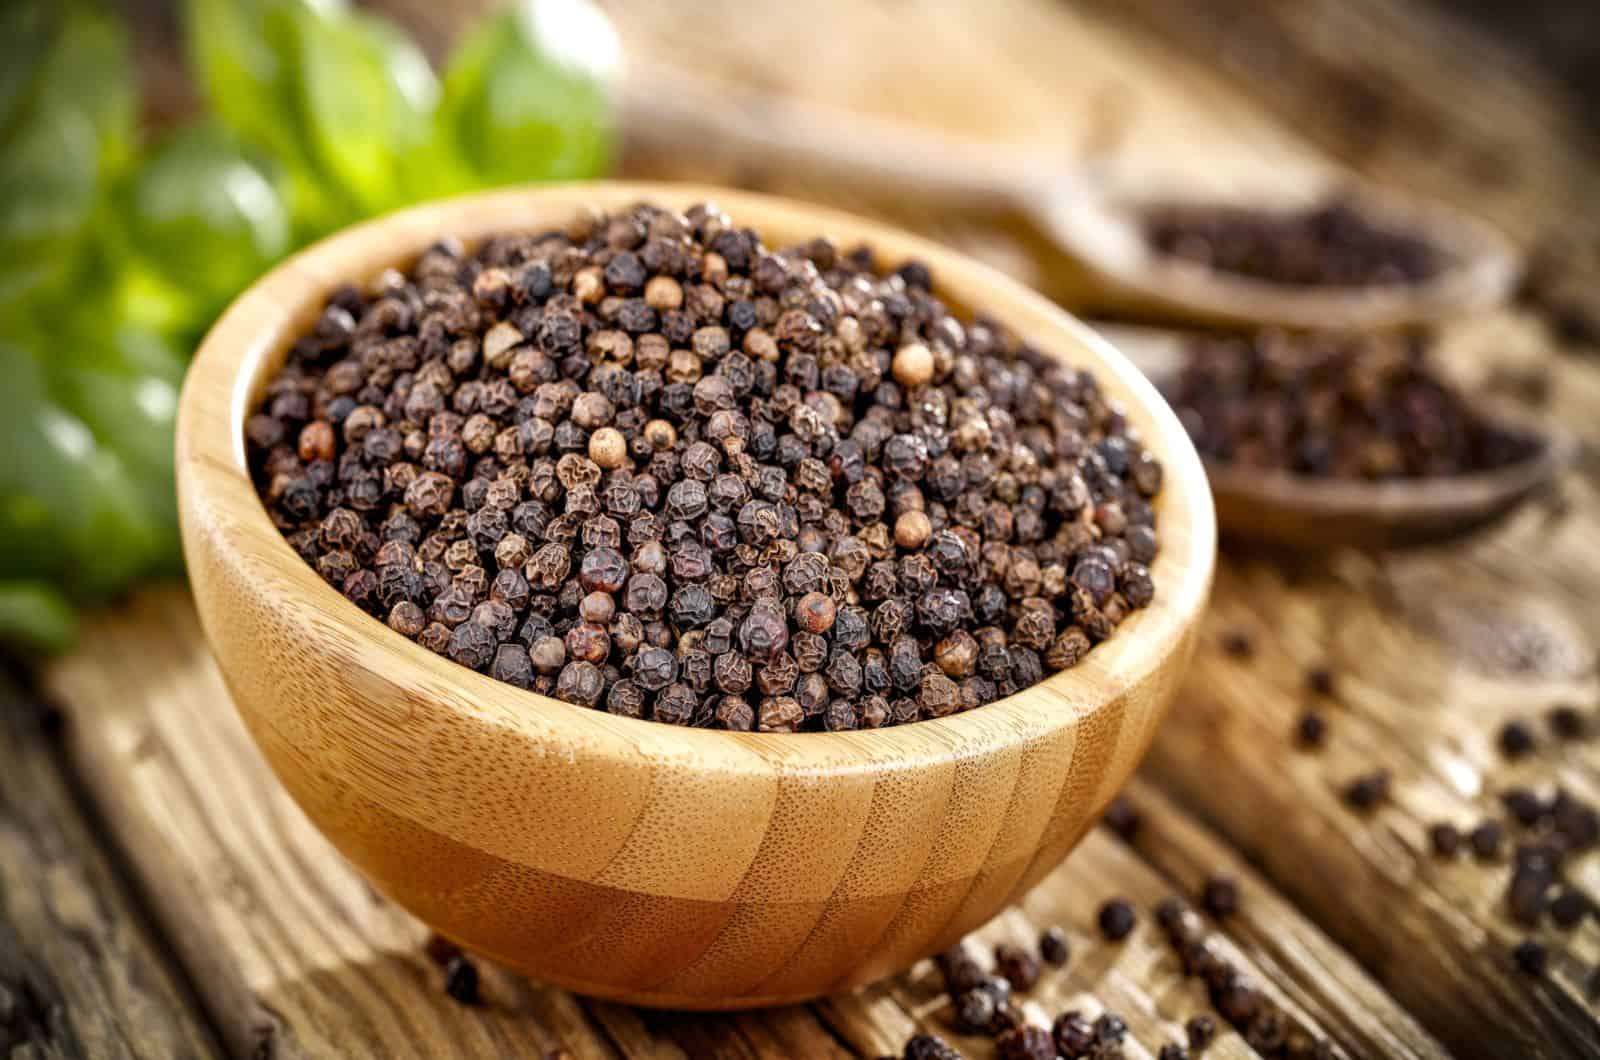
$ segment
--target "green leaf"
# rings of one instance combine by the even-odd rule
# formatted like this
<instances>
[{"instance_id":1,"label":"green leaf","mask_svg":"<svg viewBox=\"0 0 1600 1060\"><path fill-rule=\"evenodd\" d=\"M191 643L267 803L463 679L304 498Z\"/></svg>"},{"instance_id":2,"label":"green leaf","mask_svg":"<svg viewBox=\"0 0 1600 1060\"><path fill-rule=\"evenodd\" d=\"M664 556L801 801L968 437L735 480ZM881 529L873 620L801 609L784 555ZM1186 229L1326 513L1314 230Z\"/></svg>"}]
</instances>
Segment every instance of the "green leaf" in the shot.
<instances>
[{"instance_id":1,"label":"green leaf","mask_svg":"<svg viewBox=\"0 0 1600 1060\"><path fill-rule=\"evenodd\" d=\"M459 168L441 175L442 190L457 191L474 186L589 177L603 172L610 160L616 132L615 97L620 70L620 47L612 26L603 13L587 0L518 0L471 30L453 55L444 79L439 130L441 141L448 144Z\"/></svg>"},{"instance_id":2,"label":"green leaf","mask_svg":"<svg viewBox=\"0 0 1600 1060\"><path fill-rule=\"evenodd\" d=\"M115 591L149 568L152 558L164 552L164 533L125 463L115 452L99 443L88 426L51 397L38 358L14 345L0 345L0 368L8 382L0 391L0 451L27 457L0 461L0 577L50 578L76 595L95 596ZM71 351L50 351L59 358L71 358Z\"/></svg>"},{"instance_id":3,"label":"green leaf","mask_svg":"<svg viewBox=\"0 0 1600 1060\"><path fill-rule=\"evenodd\" d=\"M76 621L70 605L61 594L48 584L32 581L0 582L0 640L51 653L63 651L71 646L77 635Z\"/></svg>"},{"instance_id":4,"label":"green leaf","mask_svg":"<svg viewBox=\"0 0 1600 1060\"><path fill-rule=\"evenodd\" d=\"M309 16L298 19L301 87L305 122L313 152L325 171L334 176L365 212L379 212L408 201L412 194L406 170L412 154L425 144L439 89L425 57L401 31L377 16L356 13L330 16Z\"/></svg>"},{"instance_id":5,"label":"green leaf","mask_svg":"<svg viewBox=\"0 0 1600 1060\"><path fill-rule=\"evenodd\" d=\"M32 96L37 73L58 30L61 12L59 8L42 0L19 0L0 6L0 136L4 135L23 112Z\"/></svg>"},{"instance_id":6,"label":"green leaf","mask_svg":"<svg viewBox=\"0 0 1600 1060\"><path fill-rule=\"evenodd\" d=\"M52 122L68 111L80 114L90 123L98 140L101 174L112 171L130 157L138 107L137 80L131 56L131 46L124 26L110 14L87 0L66 4L66 16L40 71L32 122Z\"/></svg>"},{"instance_id":7,"label":"green leaf","mask_svg":"<svg viewBox=\"0 0 1600 1060\"><path fill-rule=\"evenodd\" d=\"M184 0L184 25L189 61L215 115L238 138L280 167L297 235L302 241L330 231L351 220L352 208L335 187L331 187L311 151L301 109L299 46L302 20L335 17L345 9L342 0Z\"/></svg>"},{"instance_id":8,"label":"green leaf","mask_svg":"<svg viewBox=\"0 0 1600 1060\"><path fill-rule=\"evenodd\" d=\"M44 286L62 274L93 211L96 192L97 139L89 119L77 111L65 110L46 121L26 123L0 153L0 232L0 305L13 302Z\"/></svg>"},{"instance_id":9,"label":"green leaf","mask_svg":"<svg viewBox=\"0 0 1600 1060\"><path fill-rule=\"evenodd\" d=\"M213 125L202 125L180 131L164 140L139 166L116 198L129 256L148 267L171 286L197 303L203 316L208 318L279 259L290 247L289 217L276 188L241 152L234 141Z\"/></svg>"}]
</instances>

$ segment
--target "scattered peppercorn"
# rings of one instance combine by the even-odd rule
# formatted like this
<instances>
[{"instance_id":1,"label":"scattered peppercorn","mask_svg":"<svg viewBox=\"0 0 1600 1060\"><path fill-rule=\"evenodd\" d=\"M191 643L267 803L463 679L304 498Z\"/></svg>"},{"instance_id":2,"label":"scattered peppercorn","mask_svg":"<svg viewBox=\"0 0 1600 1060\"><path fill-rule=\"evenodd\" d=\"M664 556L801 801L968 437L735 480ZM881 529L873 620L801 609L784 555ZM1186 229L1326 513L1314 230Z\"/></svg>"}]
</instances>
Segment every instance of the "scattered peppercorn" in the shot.
<instances>
[{"instance_id":1,"label":"scattered peppercorn","mask_svg":"<svg viewBox=\"0 0 1600 1060\"><path fill-rule=\"evenodd\" d=\"M1498 744L1502 753L1508 757L1520 757L1534 750L1536 741L1531 726L1521 720L1513 720L1503 725L1499 732Z\"/></svg>"},{"instance_id":2,"label":"scattered peppercorn","mask_svg":"<svg viewBox=\"0 0 1600 1060\"><path fill-rule=\"evenodd\" d=\"M1052 1036L1057 1051L1062 1057L1075 1058L1088 1056L1097 1043L1096 1027L1077 1010L1070 1010L1058 1015L1052 1026Z\"/></svg>"},{"instance_id":3,"label":"scattered peppercorn","mask_svg":"<svg viewBox=\"0 0 1600 1060\"><path fill-rule=\"evenodd\" d=\"M1220 642L1221 648L1225 654L1238 659L1247 659L1253 657L1255 649L1254 644L1249 634L1241 630L1231 630L1223 633Z\"/></svg>"},{"instance_id":4,"label":"scattered peppercorn","mask_svg":"<svg viewBox=\"0 0 1600 1060\"><path fill-rule=\"evenodd\" d=\"M710 204L675 213L642 204L565 230L494 236L469 253L449 240L427 248L408 275L389 271L364 290L344 287L290 352L245 431L251 473L273 522L315 569L349 599L419 645L507 683L625 717L743 731L846 731L945 716L996 701L1076 663L1152 597L1160 466L1092 375L1057 363L985 319L960 322L934 293L927 269L914 261L880 275L867 252L842 254L825 239L774 252Z\"/></svg>"},{"instance_id":5,"label":"scattered peppercorn","mask_svg":"<svg viewBox=\"0 0 1600 1060\"><path fill-rule=\"evenodd\" d=\"M1569 930L1577 926L1590 911L1591 903L1581 892L1569 886L1563 886L1549 903L1549 909L1552 921L1563 930Z\"/></svg>"},{"instance_id":6,"label":"scattered peppercorn","mask_svg":"<svg viewBox=\"0 0 1600 1060\"><path fill-rule=\"evenodd\" d=\"M1569 741L1585 739L1588 734L1588 724L1582 712L1576 707L1570 704L1562 704L1552 709L1548 715L1548 723L1553 734L1559 739Z\"/></svg>"},{"instance_id":7,"label":"scattered peppercorn","mask_svg":"<svg viewBox=\"0 0 1600 1060\"><path fill-rule=\"evenodd\" d=\"M1183 1046L1177 1043L1170 1042L1162 1045L1158 1053L1158 1060L1189 1060L1189 1053Z\"/></svg>"},{"instance_id":8,"label":"scattered peppercorn","mask_svg":"<svg viewBox=\"0 0 1600 1060\"><path fill-rule=\"evenodd\" d=\"M996 1052L1000 1060L1056 1060L1057 1051L1050 1032L1032 1024L1026 1024L1004 1031L996 1041Z\"/></svg>"},{"instance_id":9,"label":"scattered peppercorn","mask_svg":"<svg viewBox=\"0 0 1600 1060\"><path fill-rule=\"evenodd\" d=\"M1064 966L1070 958L1070 945L1065 932L1058 926L1051 926L1041 934L1039 942L1039 953L1044 962L1057 967Z\"/></svg>"},{"instance_id":10,"label":"scattered peppercorn","mask_svg":"<svg viewBox=\"0 0 1600 1060\"><path fill-rule=\"evenodd\" d=\"M995 971L1008 982L1015 991L1029 991L1037 983L1041 973L1040 963L1037 958L1023 947L1009 943L1000 943L995 948Z\"/></svg>"},{"instance_id":11,"label":"scattered peppercorn","mask_svg":"<svg viewBox=\"0 0 1600 1060\"><path fill-rule=\"evenodd\" d=\"M1190 1050L1196 1053L1204 1052L1215 1040L1217 1029L1215 1021L1210 1015L1199 1014L1190 1018L1184 1026Z\"/></svg>"},{"instance_id":12,"label":"scattered peppercorn","mask_svg":"<svg viewBox=\"0 0 1600 1060\"><path fill-rule=\"evenodd\" d=\"M1513 951L1513 958L1519 970L1532 977L1542 977L1546 973L1548 965L1548 951L1542 943L1532 939L1526 939L1516 945Z\"/></svg>"},{"instance_id":13,"label":"scattered peppercorn","mask_svg":"<svg viewBox=\"0 0 1600 1060\"><path fill-rule=\"evenodd\" d=\"M1355 809L1368 810L1387 797L1390 785L1390 776L1387 770L1380 769L1359 777L1347 785L1344 793L1346 802Z\"/></svg>"},{"instance_id":14,"label":"scattered peppercorn","mask_svg":"<svg viewBox=\"0 0 1600 1060\"><path fill-rule=\"evenodd\" d=\"M1301 715L1296 726L1296 735L1299 742L1307 748L1320 748L1325 741L1327 724L1322 714L1314 710L1308 710Z\"/></svg>"},{"instance_id":15,"label":"scattered peppercorn","mask_svg":"<svg viewBox=\"0 0 1600 1060\"><path fill-rule=\"evenodd\" d=\"M1376 286L1423 283L1435 276L1445 262L1437 246L1420 234L1389 226L1366 215L1348 197L1336 196L1323 203L1297 210L1273 211L1257 208L1162 204L1149 207L1144 216L1145 237L1155 252L1220 271L1237 274L1270 283L1294 286Z\"/></svg>"},{"instance_id":16,"label":"scattered peppercorn","mask_svg":"<svg viewBox=\"0 0 1600 1060\"><path fill-rule=\"evenodd\" d=\"M479 999L479 976L476 967L470 960L459 954L448 959L445 969L445 990L451 998L463 1004L476 1004Z\"/></svg>"},{"instance_id":17,"label":"scattered peppercorn","mask_svg":"<svg viewBox=\"0 0 1600 1060\"><path fill-rule=\"evenodd\" d=\"M1335 695L1336 689L1335 675L1332 669L1326 666L1318 666L1307 671L1306 677L1307 687L1318 696L1331 697Z\"/></svg>"},{"instance_id":18,"label":"scattered peppercorn","mask_svg":"<svg viewBox=\"0 0 1600 1060\"><path fill-rule=\"evenodd\" d=\"M425 951L430 960L441 967L445 965L452 959L461 955L461 951L459 947L448 939L438 934L430 934L425 945Z\"/></svg>"},{"instance_id":19,"label":"scattered peppercorn","mask_svg":"<svg viewBox=\"0 0 1600 1060\"><path fill-rule=\"evenodd\" d=\"M916 1035L909 1039L904 1047L903 1060L962 1060L960 1054L937 1035L923 1033Z\"/></svg>"},{"instance_id":20,"label":"scattered peppercorn","mask_svg":"<svg viewBox=\"0 0 1600 1060\"><path fill-rule=\"evenodd\" d=\"M1108 805L1103 816L1104 823L1123 840L1131 842L1137 833L1141 823L1141 816L1136 808L1126 796L1118 795Z\"/></svg>"},{"instance_id":21,"label":"scattered peppercorn","mask_svg":"<svg viewBox=\"0 0 1600 1060\"><path fill-rule=\"evenodd\" d=\"M1238 882L1230 875L1218 873L1212 875L1206 880L1203 888L1202 899L1204 906L1212 915L1220 918L1230 916L1238 911L1239 903Z\"/></svg>"},{"instance_id":22,"label":"scattered peppercorn","mask_svg":"<svg viewBox=\"0 0 1600 1060\"><path fill-rule=\"evenodd\" d=\"M1119 898L1104 903L1100 908L1097 919L1100 930L1107 939L1113 941L1121 941L1131 933L1137 921L1137 916L1131 904Z\"/></svg>"},{"instance_id":23,"label":"scattered peppercorn","mask_svg":"<svg viewBox=\"0 0 1600 1060\"><path fill-rule=\"evenodd\" d=\"M1503 830L1498 821L1486 819L1474 828L1469 835L1469 840L1476 858L1481 861L1491 861L1498 857L1503 839Z\"/></svg>"},{"instance_id":24,"label":"scattered peppercorn","mask_svg":"<svg viewBox=\"0 0 1600 1060\"><path fill-rule=\"evenodd\" d=\"M1384 480L1444 477L1502 468L1529 459L1542 444L1531 435L1486 419L1462 393L1433 367L1424 340L1408 336L1323 334L1292 336L1269 329L1244 338L1199 337L1184 345L1182 365L1163 389L1203 457L1233 467L1325 478Z\"/></svg>"},{"instance_id":25,"label":"scattered peppercorn","mask_svg":"<svg viewBox=\"0 0 1600 1060\"><path fill-rule=\"evenodd\" d=\"M1434 855L1442 859L1454 858L1460 849L1461 839L1461 832L1454 824L1447 822L1436 822L1429 827L1429 838Z\"/></svg>"}]
</instances>

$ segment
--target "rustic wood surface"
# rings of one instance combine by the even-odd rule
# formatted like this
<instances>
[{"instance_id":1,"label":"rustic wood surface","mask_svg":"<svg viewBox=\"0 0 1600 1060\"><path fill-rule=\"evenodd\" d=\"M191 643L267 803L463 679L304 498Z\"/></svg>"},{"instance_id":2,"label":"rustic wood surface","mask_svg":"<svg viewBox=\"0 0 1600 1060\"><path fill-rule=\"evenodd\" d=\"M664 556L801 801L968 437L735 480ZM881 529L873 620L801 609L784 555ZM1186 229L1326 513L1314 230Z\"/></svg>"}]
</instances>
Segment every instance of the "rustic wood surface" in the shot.
<instances>
[{"instance_id":1,"label":"rustic wood surface","mask_svg":"<svg viewBox=\"0 0 1600 1060\"><path fill-rule=\"evenodd\" d=\"M156 921L188 967L223 1037L236 1054L258 1056L538 1056L564 1048L574 1057L871 1057L899 1050L908 1035L925 1028L948 1036L973 1057L988 1057L987 1041L956 1037L930 961L884 983L807 1006L722 1016L649 1011L576 997L485 967L485 1005L467 1008L445 997L441 973L422 952L426 929L376 894L333 849L278 785L248 736L205 649L189 595L176 589L141 592L119 615L95 618L86 634L94 649L62 661L49 672L49 689L68 703L97 704L68 729L68 751L142 880L150 884ZM1140 1044L1133 1056L1153 1055L1190 1015L1210 1011L1202 987L1180 975L1176 957L1149 918L1152 904L1171 893L1196 896L1195 872L1157 870L1102 828L1024 900L977 932L978 942L1031 941L1045 925L1068 930L1074 958L1029 994L1027 1012L1044 1020L1066 1007L1121 1012ZM1337 948L1180 808L1146 812L1149 829L1176 830L1169 854L1243 880L1247 933L1230 931L1239 961L1311 1031L1328 1035L1348 1057L1374 1056L1440 1057L1444 1051ZM1120 894L1138 905L1142 925L1120 945L1100 940L1093 924L1099 904ZM1209 1056L1250 1057L1256 1054L1229 1030Z\"/></svg>"},{"instance_id":2,"label":"rustic wood surface","mask_svg":"<svg viewBox=\"0 0 1600 1060\"><path fill-rule=\"evenodd\" d=\"M53 743L42 724L42 711L8 676L0 675L0 1054L18 1058L142 1057L202 1058L217 1055L216 1044L181 975L152 934L141 907L99 847L99 837L60 772Z\"/></svg>"},{"instance_id":3,"label":"rustic wood surface","mask_svg":"<svg viewBox=\"0 0 1600 1060\"><path fill-rule=\"evenodd\" d=\"M1243 907L1224 924L1230 946L1295 1014L1352 1056L1600 1056L1594 991L1600 922L1536 933L1554 949L1549 979L1532 981L1512 968L1508 950L1523 935L1504 910L1507 865L1431 859L1422 830L1436 818L1468 825L1497 810L1497 793L1509 782L1597 797L1597 744L1552 745L1512 765L1493 746L1499 721L1571 700L1596 722L1600 496L1595 455L1600 368L1565 306L1598 303L1594 156L1540 72L1426 6L1375 0L1059 3L1001 0L973 9L916 0L869 4L835 0L758 10L727 0L668 5L610 2L635 62L683 65L738 86L920 123L945 134L1056 149L1074 158L1113 151L1160 160L1199 186L1225 190L1267 169L1287 186L1325 187L1347 169L1476 210L1535 253L1539 313L1505 311L1450 326L1443 337L1452 368L1487 385L1547 399L1533 408L1586 441L1578 469L1502 526L1447 548L1309 560L1237 550L1225 554L1195 673L1130 795L1145 819L1130 846L1099 829L1024 901L981 930L992 941L1059 921L1072 933L1074 960L1036 991L1036 1018L1070 1003L1122 1011L1145 1057L1206 1000L1148 924L1150 902L1222 868L1240 880ZM439 970L420 953L421 927L370 892L276 785L233 714L182 592L157 589L92 622L81 648L44 675L71 715L68 756L230 1052L266 1056L388 1055L865 1056L894 1052L915 1028L950 1029L931 966L809 1006L719 1017L664 1013L584 1000L489 970L486 1007L463 1009L442 996ZM882 213L980 255L1048 292L1071 292L1038 234L1009 216L963 215L872 199L699 150L628 157L629 171L761 187ZM1120 948L1093 939L1094 907L1117 892L1138 900L1145 922ZM1354 775L1382 766L1394 772L1393 797L1367 816L1346 808L1338 793ZM421 0L385 0L442 52L453 12ZM1290 738L1299 713L1311 705L1329 719L1328 747L1310 754ZM1569 874L1591 898L1600 893L1600 860L1591 852ZM1325 703L1307 690L1307 668L1329 664L1338 688ZM1224 636L1244 630L1257 646L1248 662L1219 650ZM1231 1031L1208 1056L1254 1055ZM978 1041L951 1037L970 1055L987 1056Z\"/></svg>"}]
</instances>

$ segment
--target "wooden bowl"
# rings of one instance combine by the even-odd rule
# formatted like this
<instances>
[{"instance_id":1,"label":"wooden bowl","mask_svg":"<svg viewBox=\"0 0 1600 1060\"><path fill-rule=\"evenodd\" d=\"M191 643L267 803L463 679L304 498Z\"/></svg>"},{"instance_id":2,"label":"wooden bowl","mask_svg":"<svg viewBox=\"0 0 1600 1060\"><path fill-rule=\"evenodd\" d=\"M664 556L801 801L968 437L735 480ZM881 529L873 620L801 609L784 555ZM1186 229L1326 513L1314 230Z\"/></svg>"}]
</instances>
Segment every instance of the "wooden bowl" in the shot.
<instances>
[{"instance_id":1,"label":"wooden bowl","mask_svg":"<svg viewBox=\"0 0 1600 1060\"><path fill-rule=\"evenodd\" d=\"M1174 415L1132 365L1076 321L1004 276L933 244L855 217L760 196L690 186L596 183L501 191L416 208L345 231L290 259L244 293L206 337L185 384L178 427L179 494L185 552L202 622L236 707L282 782L314 822L379 889L443 934L524 974L586 994L655 1006L728 1010L792 1002L870 982L942 948L994 915L1056 865L1092 824L1142 756L1184 673L1213 573L1216 525L1200 462ZM348 603L294 553L270 522L247 474L242 426L293 339L312 323L333 286L406 264L445 234L471 243L499 231L557 228L586 206L612 210L643 200L680 208L711 198L776 246L827 233L844 243L869 242L890 263L915 256L928 263L952 304L983 307L1053 356L1092 368L1166 466L1156 508L1163 547L1153 567L1158 596L1074 669L976 712L884 730L843 734L730 734L614 717L519 690L430 654Z\"/></svg>"}]
</instances>

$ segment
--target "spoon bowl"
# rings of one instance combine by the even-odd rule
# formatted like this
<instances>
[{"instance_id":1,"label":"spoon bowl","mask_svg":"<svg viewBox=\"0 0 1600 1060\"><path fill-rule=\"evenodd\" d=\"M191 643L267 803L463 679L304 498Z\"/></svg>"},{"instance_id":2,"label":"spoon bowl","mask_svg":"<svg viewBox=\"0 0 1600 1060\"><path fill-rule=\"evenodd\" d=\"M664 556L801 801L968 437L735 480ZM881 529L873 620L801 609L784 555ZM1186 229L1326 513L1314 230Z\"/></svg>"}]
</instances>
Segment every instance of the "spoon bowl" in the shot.
<instances>
[{"instance_id":1,"label":"spoon bowl","mask_svg":"<svg viewBox=\"0 0 1600 1060\"><path fill-rule=\"evenodd\" d=\"M1244 468L1205 458L1204 463L1222 531L1228 536L1309 551L1344 546L1380 548L1441 540L1480 528L1506 515L1560 473L1570 463L1576 447L1570 438L1546 430L1505 409L1484 407L1481 413L1540 442L1528 458L1495 470L1442 477L1373 481L1307 476L1279 470ZM1161 389L1182 367L1184 334L1160 329L1110 325L1096 328Z\"/></svg>"},{"instance_id":2,"label":"spoon bowl","mask_svg":"<svg viewBox=\"0 0 1600 1060\"><path fill-rule=\"evenodd\" d=\"M753 92L729 96L694 75L659 69L629 80L623 98L629 148L657 169L682 165L684 143L730 158L746 171L791 173L869 198L890 208L908 201L977 213L1011 212L1042 238L1052 296L1078 309L1159 323L1369 329L1421 324L1483 309L1505 301L1519 276L1519 255L1497 230L1444 204L1386 193L1363 186L1328 186L1374 222L1423 237L1441 253L1441 269L1424 282L1312 287L1274 283L1163 255L1150 246L1141 227L1144 213L1154 205L1237 206L1274 210L1312 205L1305 195L1287 199L1273 173L1261 174L1250 188L1227 183L1197 191L1192 176L1121 155L1087 163L1033 147L963 142L896 121Z\"/></svg>"},{"instance_id":3,"label":"spoon bowl","mask_svg":"<svg viewBox=\"0 0 1600 1060\"><path fill-rule=\"evenodd\" d=\"M314 823L384 893L448 938L535 978L586 994L655 1006L733 1010L798 1001L876 980L954 942L1038 881L1072 848L1134 769L1174 696L1192 653L1214 566L1216 526L1201 464L1180 423L1155 390L1118 352L1043 298L968 258L880 224L773 198L691 186L597 183L501 191L414 208L340 233L287 261L241 296L205 339L183 387L176 454L184 547L201 622L237 708L277 776ZM438 657L357 609L299 558L269 520L247 470L243 427L270 378L336 286L409 265L430 243L451 235L470 246L494 233L556 229L584 208L612 210L645 200L678 209L711 198L776 247L828 233L846 246L867 243L887 265L918 258L931 268L941 295L964 312L981 307L1046 354L1092 370L1166 470L1154 505L1163 546L1151 567L1157 596L1076 666L999 702L951 717L875 731L778 735L700 730L618 717L523 691Z\"/></svg>"}]
</instances>

